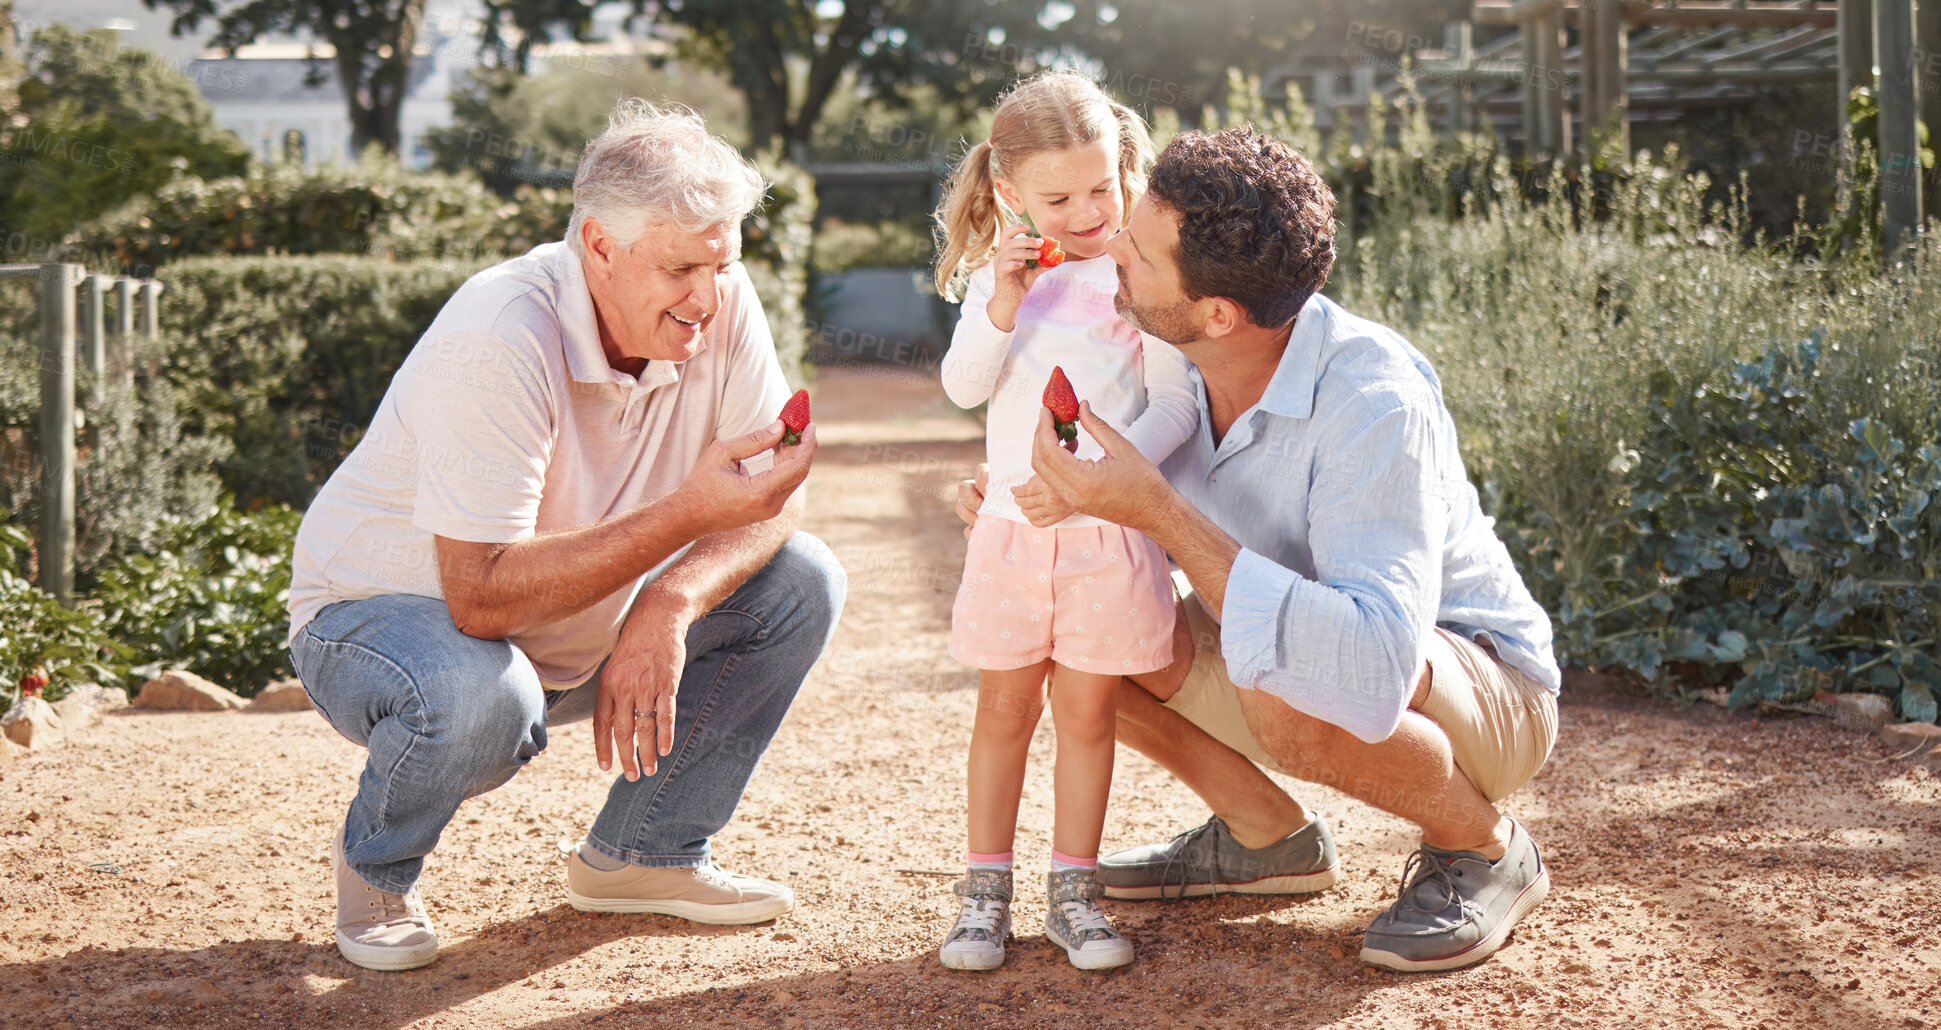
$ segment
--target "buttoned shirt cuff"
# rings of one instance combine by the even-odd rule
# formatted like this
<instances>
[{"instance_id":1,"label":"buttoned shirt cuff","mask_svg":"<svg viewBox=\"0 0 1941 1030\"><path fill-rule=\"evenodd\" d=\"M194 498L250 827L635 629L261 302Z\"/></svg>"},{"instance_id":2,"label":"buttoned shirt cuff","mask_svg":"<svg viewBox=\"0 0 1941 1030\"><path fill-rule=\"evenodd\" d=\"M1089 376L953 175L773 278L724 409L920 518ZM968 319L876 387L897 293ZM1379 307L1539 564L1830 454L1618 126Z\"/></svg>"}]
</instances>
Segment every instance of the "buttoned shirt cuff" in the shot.
<instances>
[{"instance_id":1,"label":"buttoned shirt cuff","mask_svg":"<svg viewBox=\"0 0 1941 1030\"><path fill-rule=\"evenodd\" d=\"M1277 648L1283 607L1299 575L1253 551L1242 548L1235 559L1226 582L1221 622L1221 650L1233 682L1240 688L1255 688L1260 675L1277 667Z\"/></svg>"}]
</instances>

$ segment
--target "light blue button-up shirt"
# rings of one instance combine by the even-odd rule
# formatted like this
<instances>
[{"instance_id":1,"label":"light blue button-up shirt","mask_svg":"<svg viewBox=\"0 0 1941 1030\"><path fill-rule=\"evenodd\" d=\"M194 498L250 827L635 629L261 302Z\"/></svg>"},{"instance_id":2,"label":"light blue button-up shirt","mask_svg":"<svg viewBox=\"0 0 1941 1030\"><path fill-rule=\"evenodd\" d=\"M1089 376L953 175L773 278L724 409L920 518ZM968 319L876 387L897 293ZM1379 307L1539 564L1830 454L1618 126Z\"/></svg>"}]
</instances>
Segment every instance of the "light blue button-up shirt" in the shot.
<instances>
[{"instance_id":1,"label":"light blue button-up shirt","mask_svg":"<svg viewBox=\"0 0 1941 1030\"><path fill-rule=\"evenodd\" d=\"M1302 308L1281 361L1258 404L1239 415L1217 447L1212 439L1207 395L1197 369L1193 372L1201 413L1199 429L1162 464L1163 473L1185 498L1243 546L1225 586L1221 649L1232 681L1240 688L1264 690L1299 710L1374 742L1388 738L1400 721L1423 669L1423 641L1435 625L1492 642L1501 658L1556 692L1562 679L1552 651L1551 622L1523 583L1464 471L1438 377L1422 354L1393 330L1353 315L1318 294Z\"/></svg>"}]
</instances>

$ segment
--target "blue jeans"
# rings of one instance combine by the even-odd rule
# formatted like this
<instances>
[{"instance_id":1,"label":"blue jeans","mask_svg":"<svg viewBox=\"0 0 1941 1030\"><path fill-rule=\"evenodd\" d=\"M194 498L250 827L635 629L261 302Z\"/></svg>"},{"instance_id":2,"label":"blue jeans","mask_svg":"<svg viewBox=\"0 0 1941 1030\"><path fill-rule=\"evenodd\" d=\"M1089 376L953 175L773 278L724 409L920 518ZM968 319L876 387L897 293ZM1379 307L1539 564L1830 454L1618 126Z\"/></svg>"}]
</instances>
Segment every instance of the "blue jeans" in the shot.
<instances>
[{"instance_id":1,"label":"blue jeans","mask_svg":"<svg viewBox=\"0 0 1941 1030\"><path fill-rule=\"evenodd\" d=\"M396 894L410 890L460 802L501 786L546 745L547 724L591 718L600 673L571 691L544 691L527 656L511 641L474 639L458 631L443 600L414 595L390 595L331 604L300 631L290 648L294 666L314 704L339 733L370 752L344 826L345 860L368 884ZM686 665L677 694L674 746L652 777L616 780L587 840L600 853L642 866L695 866L709 860L709 838L730 820L754 769L809 671L833 634L846 592L845 574L828 548L814 536L798 533L723 603L689 626Z\"/></svg>"}]
</instances>

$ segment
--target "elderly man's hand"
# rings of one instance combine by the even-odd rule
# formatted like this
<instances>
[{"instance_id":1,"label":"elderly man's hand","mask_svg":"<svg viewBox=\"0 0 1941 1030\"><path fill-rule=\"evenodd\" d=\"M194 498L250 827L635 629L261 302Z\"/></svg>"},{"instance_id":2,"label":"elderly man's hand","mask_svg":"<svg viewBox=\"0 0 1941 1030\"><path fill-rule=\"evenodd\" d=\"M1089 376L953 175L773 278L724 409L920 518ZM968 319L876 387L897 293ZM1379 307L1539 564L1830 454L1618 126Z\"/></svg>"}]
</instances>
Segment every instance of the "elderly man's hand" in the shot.
<instances>
[{"instance_id":1,"label":"elderly man's hand","mask_svg":"<svg viewBox=\"0 0 1941 1030\"><path fill-rule=\"evenodd\" d=\"M1033 478L1013 490L1014 497L1033 526L1049 526L1076 512L1146 532L1149 520L1162 512L1173 494L1170 486L1152 463L1106 422L1094 415L1088 402L1080 402L1079 423L1099 443L1105 454L1097 459L1079 459L1060 446L1050 411L1041 409L1032 451Z\"/></svg>"},{"instance_id":2,"label":"elderly man's hand","mask_svg":"<svg viewBox=\"0 0 1941 1030\"><path fill-rule=\"evenodd\" d=\"M978 513L988 487L989 467L987 463L979 463L974 470L973 478L958 481L955 513L966 525L964 535L968 539L978 518Z\"/></svg>"},{"instance_id":3,"label":"elderly man's hand","mask_svg":"<svg viewBox=\"0 0 1941 1030\"><path fill-rule=\"evenodd\" d=\"M761 429L739 438L716 441L705 449L688 477L676 491L698 537L774 518L808 474L818 446L814 422L807 424L797 445L779 447L785 427L779 419ZM774 447L774 465L764 472L749 474L739 463Z\"/></svg>"},{"instance_id":4,"label":"elderly man's hand","mask_svg":"<svg viewBox=\"0 0 1941 1030\"><path fill-rule=\"evenodd\" d=\"M691 620L685 613L645 609L652 601L643 593L600 676L594 719L596 757L602 771L610 770L616 750L624 776L631 782L656 773L658 759L671 751L675 725L675 701L686 658L685 636Z\"/></svg>"}]
</instances>

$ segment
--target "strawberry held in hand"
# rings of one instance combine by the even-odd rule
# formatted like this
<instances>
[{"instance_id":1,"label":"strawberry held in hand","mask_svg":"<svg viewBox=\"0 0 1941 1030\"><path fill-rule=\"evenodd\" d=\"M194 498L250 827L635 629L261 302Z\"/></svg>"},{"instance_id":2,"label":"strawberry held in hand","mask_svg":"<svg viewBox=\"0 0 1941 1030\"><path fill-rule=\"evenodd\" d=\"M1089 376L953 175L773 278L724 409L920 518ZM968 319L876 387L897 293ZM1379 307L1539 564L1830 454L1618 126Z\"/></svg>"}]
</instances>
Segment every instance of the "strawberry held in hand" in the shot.
<instances>
[{"instance_id":1,"label":"strawberry held in hand","mask_svg":"<svg viewBox=\"0 0 1941 1030\"><path fill-rule=\"evenodd\" d=\"M1056 431L1062 445L1070 452L1075 454L1077 450L1077 421L1079 413L1079 404L1069 380L1060 366L1054 366L1048 383L1043 394L1043 404L1053 415Z\"/></svg>"},{"instance_id":2,"label":"strawberry held in hand","mask_svg":"<svg viewBox=\"0 0 1941 1030\"><path fill-rule=\"evenodd\" d=\"M1041 236L1027 212L1021 219L1027 228L1026 235L1038 241L1038 257L1024 261L1026 269L1044 268L1048 269L1056 267L1064 262L1065 256L1061 246L1056 240Z\"/></svg>"},{"instance_id":3,"label":"strawberry held in hand","mask_svg":"<svg viewBox=\"0 0 1941 1030\"><path fill-rule=\"evenodd\" d=\"M806 389L796 392L784 406L779 416L785 427L781 445L786 446L794 446L800 442L802 432L810 422L810 404Z\"/></svg>"},{"instance_id":4,"label":"strawberry held in hand","mask_svg":"<svg viewBox=\"0 0 1941 1030\"><path fill-rule=\"evenodd\" d=\"M1060 245L1056 240L1048 238L1041 238L1039 244L1039 254L1034 262L1027 261L1028 266L1047 268L1055 268L1065 260L1065 255Z\"/></svg>"}]
</instances>

